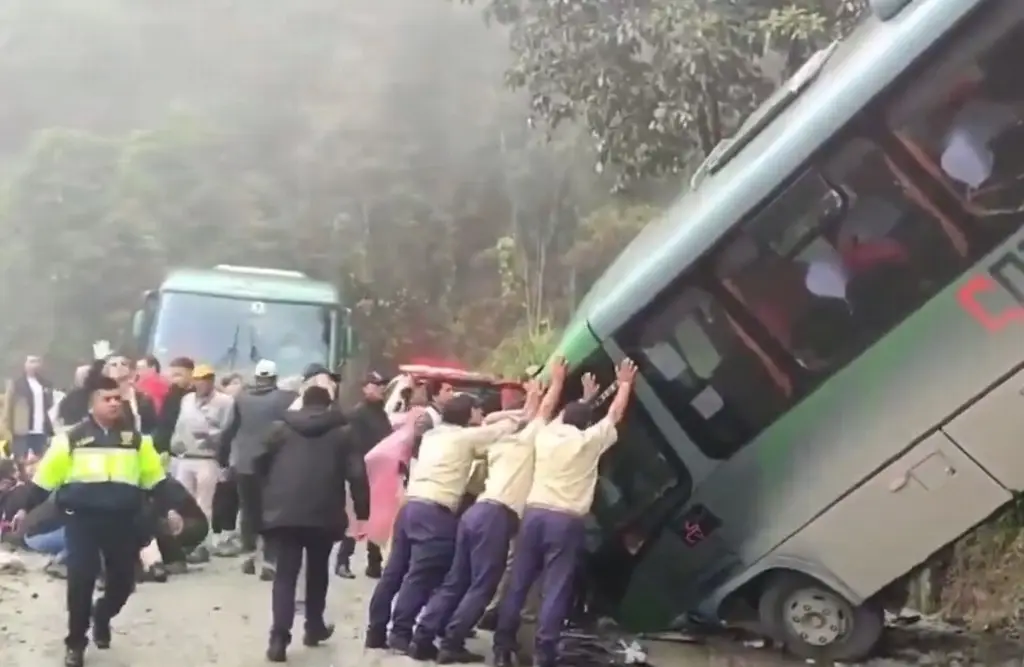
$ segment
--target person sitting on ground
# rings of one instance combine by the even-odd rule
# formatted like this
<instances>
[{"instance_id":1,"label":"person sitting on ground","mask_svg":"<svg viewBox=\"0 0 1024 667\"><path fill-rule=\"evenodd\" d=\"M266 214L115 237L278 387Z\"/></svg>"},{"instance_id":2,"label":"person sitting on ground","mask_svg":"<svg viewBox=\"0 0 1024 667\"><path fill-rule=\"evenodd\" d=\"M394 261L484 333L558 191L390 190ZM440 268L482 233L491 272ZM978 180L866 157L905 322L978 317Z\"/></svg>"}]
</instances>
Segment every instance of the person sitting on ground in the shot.
<instances>
[{"instance_id":1,"label":"person sitting on ground","mask_svg":"<svg viewBox=\"0 0 1024 667\"><path fill-rule=\"evenodd\" d=\"M52 494L46 501L29 512L20 526L21 537L29 550L51 556L43 571L56 578L66 579L67 575L66 562L67 553L65 537L65 528L66 514L59 509Z\"/></svg>"},{"instance_id":2,"label":"person sitting on ground","mask_svg":"<svg viewBox=\"0 0 1024 667\"><path fill-rule=\"evenodd\" d=\"M140 552L144 580L160 582L166 581L168 575L184 574L187 570L187 556L204 542L209 531L209 523L199 504L183 485L175 479L168 477L166 491L167 504L172 510L161 516L157 507L150 502L143 513L143 534L150 538Z\"/></svg>"},{"instance_id":3,"label":"person sitting on ground","mask_svg":"<svg viewBox=\"0 0 1024 667\"><path fill-rule=\"evenodd\" d=\"M20 543L20 537L16 537L9 529L10 523L21 508L20 500L16 491L19 486L19 473L18 466L13 459L0 459L0 538L3 542L16 545Z\"/></svg>"}]
</instances>

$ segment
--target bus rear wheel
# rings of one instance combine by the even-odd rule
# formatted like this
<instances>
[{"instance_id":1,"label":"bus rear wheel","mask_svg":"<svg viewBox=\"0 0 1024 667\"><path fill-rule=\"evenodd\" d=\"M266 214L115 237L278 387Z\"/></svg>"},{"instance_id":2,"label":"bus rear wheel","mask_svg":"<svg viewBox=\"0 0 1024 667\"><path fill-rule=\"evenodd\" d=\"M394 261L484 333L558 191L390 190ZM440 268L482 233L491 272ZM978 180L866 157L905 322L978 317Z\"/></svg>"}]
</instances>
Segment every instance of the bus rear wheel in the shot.
<instances>
[{"instance_id":1,"label":"bus rear wheel","mask_svg":"<svg viewBox=\"0 0 1024 667\"><path fill-rule=\"evenodd\" d=\"M789 651L803 658L825 661L854 661L867 658L878 642L884 629L884 609L870 601L858 606L854 605L827 586L807 576L791 572L782 572L773 576L764 589L759 601L759 615L762 626L773 639L785 645Z\"/></svg>"}]
</instances>

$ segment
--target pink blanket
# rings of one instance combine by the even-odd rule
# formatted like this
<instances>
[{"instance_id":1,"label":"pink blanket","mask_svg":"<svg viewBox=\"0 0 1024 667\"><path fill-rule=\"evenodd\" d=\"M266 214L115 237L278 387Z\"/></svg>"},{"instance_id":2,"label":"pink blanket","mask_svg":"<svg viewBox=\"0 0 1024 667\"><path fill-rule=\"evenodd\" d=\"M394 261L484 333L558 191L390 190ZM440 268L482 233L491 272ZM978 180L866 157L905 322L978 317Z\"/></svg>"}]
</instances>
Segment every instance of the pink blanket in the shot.
<instances>
[{"instance_id":1,"label":"pink blanket","mask_svg":"<svg viewBox=\"0 0 1024 667\"><path fill-rule=\"evenodd\" d=\"M403 487L400 472L402 466L408 466L411 458L413 442L413 429L416 418L423 412L423 408L415 408L408 412L395 415L392 420L395 431L375 446L365 457L366 470L370 489L370 518L362 527L362 532L370 542L383 546L390 537L393 525L398 512L403 494Z\"/></svg>"}]
</instances>

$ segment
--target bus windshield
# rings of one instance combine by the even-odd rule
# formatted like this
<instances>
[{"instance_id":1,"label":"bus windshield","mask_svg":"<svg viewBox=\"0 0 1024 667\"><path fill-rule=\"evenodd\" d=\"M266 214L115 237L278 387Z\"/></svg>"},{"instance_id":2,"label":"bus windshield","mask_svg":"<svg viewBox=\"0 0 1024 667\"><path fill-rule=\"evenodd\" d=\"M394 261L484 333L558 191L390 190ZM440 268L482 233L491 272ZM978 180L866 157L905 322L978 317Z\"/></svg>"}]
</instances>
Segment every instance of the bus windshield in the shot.
<instances>
[{"instance_id":1,"label":"bus windshield","mask_svg":"<svg viewBox=\"0 0 1024 667\"><path fill-rule=\"evenodd\" d=\"M151 335L150 350L165 364L176 356L188 356L199 362L210 364L219 369L241 372L249 370L262 358L276 362L281 376L297 375L309 363L330 364L332 308L326 305L241 299L191 293L166 292L161 294Z\"/></svg>"}]
</instances>

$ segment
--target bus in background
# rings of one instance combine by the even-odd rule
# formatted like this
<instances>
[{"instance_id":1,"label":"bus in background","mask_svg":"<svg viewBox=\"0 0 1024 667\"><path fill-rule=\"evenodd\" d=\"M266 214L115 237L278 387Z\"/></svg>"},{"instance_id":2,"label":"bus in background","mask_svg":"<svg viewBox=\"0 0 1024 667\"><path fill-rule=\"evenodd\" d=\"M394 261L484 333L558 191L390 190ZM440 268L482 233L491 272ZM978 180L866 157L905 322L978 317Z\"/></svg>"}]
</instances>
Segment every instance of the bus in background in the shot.
<instances>
[{"instance_id":1,"label":"bus in background","mask_svg":"<svg viewBox=\"0 0 1024 667\"><path fill-rule=\"evenodd\" d=\"M685 615L758 627L803 657L844 661L868 656L883 631L885 607L901 607L906 575L1024 490L1024 231L1024 80L1017 70L1024 57L1024 3L1019 0L877 0L850 37L819 52L708 158L687 193L660 221L648 226L593 286L556 351L571 363L570 390L587 371L609 386L616 362L629 355L640 367L634 399L616 445L605 457L591 517L592 601L630 630L661 630Z\"/></svg>"},{"instance_id":2,"label":"bus in background","mask_svg":"<svg viewBox=\"0 0 1024 667\"><path fill-rule=\"evenodd\" d=\"M335 369L349 358L353 343L348 310L344 308L338 289L330 283L314 280L301 272L262 268L219 265L212 269L181 269L170 272L158 289L146 292L142 308L136 312L133 321L133 337L140 353L155 355L165 366L173 357L184 356L212 365L220 372L235 372L250 376L256 363L263 358L274 361L282 378L300 375L305 365L316 362Z\"/></svg>"}]
</instances>

